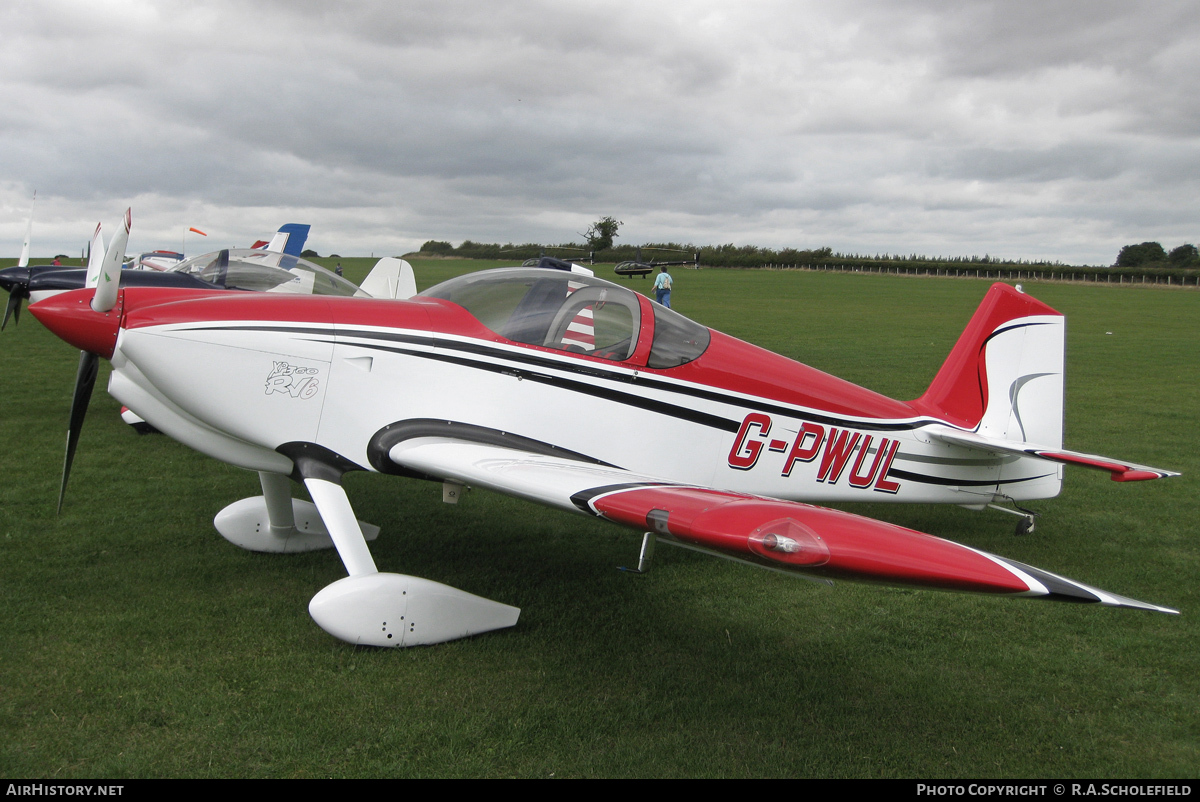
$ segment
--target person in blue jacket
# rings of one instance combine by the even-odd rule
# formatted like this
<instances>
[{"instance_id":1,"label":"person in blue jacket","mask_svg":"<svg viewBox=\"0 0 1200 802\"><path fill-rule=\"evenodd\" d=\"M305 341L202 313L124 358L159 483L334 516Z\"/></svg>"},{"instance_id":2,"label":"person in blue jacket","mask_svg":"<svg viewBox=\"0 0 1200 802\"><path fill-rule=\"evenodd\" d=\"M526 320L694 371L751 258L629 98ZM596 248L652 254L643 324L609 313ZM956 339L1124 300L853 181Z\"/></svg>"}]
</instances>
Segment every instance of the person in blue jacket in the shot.
<instances>
[{"instance_id":1,"label":"person in blue jacket","mask_svg":"<svg viewBox=\"0 0 1200 802\"><path fill-rule=\"evenodd\" d=\"M672 278L664 265L655 279L654 288L657 302L668 308L672 308L670 302L672 286Z\"/></svg>"}]
</instances>

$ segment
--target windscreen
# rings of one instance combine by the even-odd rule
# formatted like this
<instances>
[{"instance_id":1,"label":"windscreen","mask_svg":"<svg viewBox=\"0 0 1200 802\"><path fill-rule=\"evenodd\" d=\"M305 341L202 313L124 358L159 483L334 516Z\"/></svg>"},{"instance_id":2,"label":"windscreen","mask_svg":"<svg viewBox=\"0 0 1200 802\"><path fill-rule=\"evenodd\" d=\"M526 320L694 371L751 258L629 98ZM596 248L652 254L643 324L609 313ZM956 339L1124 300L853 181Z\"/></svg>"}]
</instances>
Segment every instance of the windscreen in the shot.
<instances>
[{"instance_id":1,"label":"windscreen","mask_svg":"<svg viewBox=\"0 0 1200 802\"><path fill-rule=\"evenodd\" d=\"M169 271L184 273L222 288L266 292L342 296L367 295L355 285L330 271L302 258L269 251L250 249L232 249L201 255L188 260Z\"/></svg>"},{"instance_id":2,"label":"windscreen","mask_svg":"<svg viewBox=\"0 0 1200 802\"><path fill-rule=\"evenodd\" d=\"M481 271L452 279L422 292L421 296L448 300L464 308L489 329L512 341L621 361L629 359L636 347L641 316L638 296L630 290L593 277L566 271L530 268Z\"/></svg>"}]
</instances>

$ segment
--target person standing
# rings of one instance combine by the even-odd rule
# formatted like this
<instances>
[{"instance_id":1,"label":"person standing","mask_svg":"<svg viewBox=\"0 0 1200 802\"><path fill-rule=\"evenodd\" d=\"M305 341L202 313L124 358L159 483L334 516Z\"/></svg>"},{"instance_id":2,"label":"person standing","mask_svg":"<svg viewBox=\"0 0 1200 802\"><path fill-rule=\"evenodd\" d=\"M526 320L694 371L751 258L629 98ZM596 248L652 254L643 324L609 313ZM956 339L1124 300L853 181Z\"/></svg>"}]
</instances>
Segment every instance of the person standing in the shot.
<instances>
[{"instance_id":1,"label":"person standing","mask_svg":"<svg viewBox=\"0 0 1200 802\"><path fill-rule=\"evenodd\" d=\"M655 280L654 287L657 302L670 309L671 307L672 276L667 272L667 268L663 266Z\"/></svg>"}]
</instances>

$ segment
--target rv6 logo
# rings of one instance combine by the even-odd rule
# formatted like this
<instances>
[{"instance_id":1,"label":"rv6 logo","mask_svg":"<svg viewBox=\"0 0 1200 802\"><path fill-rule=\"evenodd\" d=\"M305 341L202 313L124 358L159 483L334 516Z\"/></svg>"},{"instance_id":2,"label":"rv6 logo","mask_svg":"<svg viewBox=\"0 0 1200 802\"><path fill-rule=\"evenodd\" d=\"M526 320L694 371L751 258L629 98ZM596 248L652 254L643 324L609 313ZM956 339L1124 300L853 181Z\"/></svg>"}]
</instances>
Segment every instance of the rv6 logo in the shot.
<instances>
[{"instance_id":1,"label":"rv6 logo","mask_svg":"<svg viewBox=\"0 0 1200 802\"><path fill-rule=\"evenodd\" d=\"M275 393L285 393L294 398L308 399L317 394L319 387L317 376L319 372L318 368L291 365L287 362L273 361L273 368L266 379L265 384L265 395L271 395Z\"/></svg>"},{"instance_id":2,"label":"rv6 logo","mask_svg":"<svg viewBox=\"0 0 1200 802\"><path fill-rule=\"evenodd\" d=\"M864 489L871 488L879 492L896 493L901 485L888 479L888 473L900 441L836 427L828 427L810 422L804 422L793 438L786 434L784 439L771 438L772 419L763 413L750 413L743 420L728 458L728 466L740 470L749 470L755 466L764 450L785 454L781 475L788 478L799 463L817 462L816 481L835 485L844 474L850 487Z\"/></svg>"}]
</instances>

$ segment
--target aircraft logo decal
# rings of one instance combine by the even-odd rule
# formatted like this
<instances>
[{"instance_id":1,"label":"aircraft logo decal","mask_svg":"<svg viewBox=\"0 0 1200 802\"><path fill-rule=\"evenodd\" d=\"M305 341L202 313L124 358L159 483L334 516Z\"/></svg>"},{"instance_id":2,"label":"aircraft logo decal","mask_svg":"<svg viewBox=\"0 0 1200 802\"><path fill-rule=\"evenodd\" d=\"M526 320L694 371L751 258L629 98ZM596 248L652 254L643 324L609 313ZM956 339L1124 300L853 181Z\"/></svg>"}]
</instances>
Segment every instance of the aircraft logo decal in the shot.
<instances>
[{"instance_id":1,"label":"aircraft logo decal","mask_svg":"<svg viewBox=\"0 0 1200 802\"><path fill-rule=\"evenodd\" d=\"M309 399L316 395L319 389L318 375L320 369L310 367L294 366L285 361L273 361L273 369L267 377L265 383L265 395L271 395L275 393L285 393L294 398Z\"/></svg>"}]
</instances>

